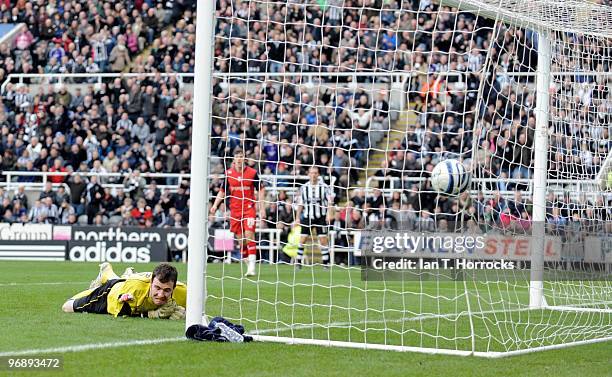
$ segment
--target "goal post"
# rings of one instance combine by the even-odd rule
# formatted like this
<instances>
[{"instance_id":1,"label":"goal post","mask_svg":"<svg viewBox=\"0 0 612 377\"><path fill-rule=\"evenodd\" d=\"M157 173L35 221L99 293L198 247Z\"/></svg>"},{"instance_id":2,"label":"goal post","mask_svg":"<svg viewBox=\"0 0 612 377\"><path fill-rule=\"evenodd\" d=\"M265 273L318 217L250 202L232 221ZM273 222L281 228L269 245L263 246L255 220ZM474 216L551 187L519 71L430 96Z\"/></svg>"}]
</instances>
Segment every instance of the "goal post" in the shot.
<instances>
[{"instance_id":1,"label":"goal post","mask_svg":"<svg viewBox=\"0 0 612 377\"><path fill-rule=\"evenodd\" d=\"M192 142L189 223L187 278L188 294L186 313L186 328L195 324L202 324L205 319L206 279L206 268L208 235L208 216L210 153L210 133L212 126L212 78L214 55L213 46L215 18L214 16L215 6L213 1L203 0L197 2L196 14L198 22L196 26L196 38L194 78L194 98Z\"/></svg>"},{"instance_id":2,"label":"goal post","mask_svg":"<svg viewBox=\"0 0 612 377\"><path fill-rule=\"evenodd\" d=\"M443 354L497 357L612 340L612 225L612 197L601 184L611 163L607 112L612 112L612 56L612 7L574 1L482 0L427 2L386 1L363 4L333 0L320 1L226 1L227 9L214 10L215 2L198 2L191 193L189 228L187 326L217 315L242 324L259 341ZM243 150L246 164L256 170L265 193L264 202L244 201L242 207L263 204L265 215L249 225L250 214L221 207L209 215L210 200L221 189L238 149ZM430 174L439 162L449 159L460 161L472 175L469 190L446 197L432 187ZM378 272L372 263L380 240L403 236L423 237L422 247L415 246L407 258L390 253L389 260L402 271ZM308 185L329 184L332 218L313 233L295 215L300 205L312 205L313 214L326 199ZM427 243L467 236L485 241L482 246L467 248ZM258 255L255 273L242 261L248 242L256 242ZM243 200L249 179L238 175L240 193L226 192L228 200ZM509 262L515 267L506 270L464 266L492 266ZM320 178L311 178L311 166L318 167ZM243 230L254 225L254 238ZM274 232L281 245L267 239ZM397 243L391 249L396 253L405 244Z\"/></svg>"},{"instance_id":3,"label":"goal post","mask_svg":"<svg viewBox=\"0 0 612 377\"><path fill-rule=\"evenodd\" d=\"M533 220L534 224L532 236L530 288L530 308L540 308L545 305L543 284L544 276L545 225L546 219L546 198L548 166L548 142L550 70L551 54L549 38L546 31L539 31L538 36L538 63L536 81L537 88L536 97L536 123L534 145L534 167Z\"/></svg>"}]
</instances>

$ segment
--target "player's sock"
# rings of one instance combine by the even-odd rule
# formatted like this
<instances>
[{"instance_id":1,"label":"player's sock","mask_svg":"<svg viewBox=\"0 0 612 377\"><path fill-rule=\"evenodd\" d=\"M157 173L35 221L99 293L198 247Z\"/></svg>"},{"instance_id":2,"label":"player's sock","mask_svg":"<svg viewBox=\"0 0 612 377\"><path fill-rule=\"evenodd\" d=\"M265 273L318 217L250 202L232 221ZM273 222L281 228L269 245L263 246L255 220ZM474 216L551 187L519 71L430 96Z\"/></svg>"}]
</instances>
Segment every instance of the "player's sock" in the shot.
<instances>
[{"instance_id":1,"label":"player's sock","mask_svg":"<svg viewBox=\"0 0 612 377\"><path fill-rule=\"evenodd\" d=\"M255 276L256 274L256 267L255 269L256 261L256 256L255 254L252 254L248 255L247 265L247 269L246 276Z\"/></svg>"},{"instance_id":2,"label":"player's sock","mask_svg":"<svg viewBox=\"0 0 612 377\"><path fill-rule=\"evenodd\" d=\"M249 256L252 255L256 255L257 252L256 247L256 242L254 241L248 241L247 244L247 253Z\"/></svg>"},{"instance_id":3,"label":"player's sock","mask_svg":"<svg viewBox=\"0 0 612 377\"><path fill-rule=\"evenodd\" d=\"M247 265L247 271L246 275L249 276L254 276L256 273L256 267L255 269L256 261L256 245L255 241L248 241L247 246L247 252L248 256Z\"/></svg>"},{"instance_id":4,"label":"player's sock","mask_svg":"<svg viewBox=\"0 0 612 377\"><path fill-rule=\"evenodd\" d=\"M322 261L324 265L328 265L330 261L329 250L328 246L324 245L321 245L320 250L321 250L322 260Z\"/></svg>"},{"instance_id":5,"label":"player's sock","mask_svg":"<svg viewBox=\"0 0 612 377\"><path fill-rule=\"evenodd\" d=\"M246 257L247 259L247 243L245 242L243 242L243 244L241 248L241 258L245 259Z\"/></svg>"},{"instance_id":6,"label":"player's sock","mask_svg":"<svg viewBox=\"0 0 612 377\"><path fill-rule=\"evenodd\" d=\"M299 244L297 254L295 263L298 268L301 268L302 260L303 262L304 246L301 244Z\"/></svg>"}]
</instances>

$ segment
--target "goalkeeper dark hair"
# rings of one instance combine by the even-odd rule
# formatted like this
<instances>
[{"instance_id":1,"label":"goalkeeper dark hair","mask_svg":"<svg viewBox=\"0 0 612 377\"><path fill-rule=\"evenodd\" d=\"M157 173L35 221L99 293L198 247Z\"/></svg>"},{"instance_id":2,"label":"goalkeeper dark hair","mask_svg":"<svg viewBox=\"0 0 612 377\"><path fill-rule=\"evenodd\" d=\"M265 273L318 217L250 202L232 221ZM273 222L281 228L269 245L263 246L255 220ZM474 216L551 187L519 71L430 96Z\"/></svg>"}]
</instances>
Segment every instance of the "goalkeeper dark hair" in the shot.
<instances>
[{"instance_id":1,"label":"goalkeeper dark hair","mask_svg":"<svg viewBox=\"0 0 612 377\"><path fill-rule=\"evenodd\" d=\"M173 282L175 287L178 277L178 273L177 269L173 266L167 263L161 263L155 268L152 274L152 280L156 278L162 283Z\"/></svg>"}]
</instances>

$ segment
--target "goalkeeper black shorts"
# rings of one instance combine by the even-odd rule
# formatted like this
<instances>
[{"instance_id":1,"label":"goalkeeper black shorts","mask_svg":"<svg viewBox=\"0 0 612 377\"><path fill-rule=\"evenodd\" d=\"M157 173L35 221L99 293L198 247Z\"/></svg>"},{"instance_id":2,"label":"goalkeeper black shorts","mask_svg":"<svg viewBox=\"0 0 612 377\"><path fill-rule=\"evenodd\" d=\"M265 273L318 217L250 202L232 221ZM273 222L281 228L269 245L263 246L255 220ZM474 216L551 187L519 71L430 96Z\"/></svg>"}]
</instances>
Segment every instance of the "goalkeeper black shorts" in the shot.
<instances>
[{"instance_id":1,"label":"goalkeeper black shorts","mask_svg":"<svg viewBox=\"0 0 612 377\"><path fill-rule=\"evenodd\" d=\"M107 297L112 287L116 284L126 280L124 279L112 279L93 290L89 295L75 299L73 306L74 312L82 312L102 314L108 314L107 309Z\"/></svg>"}]
</instances>

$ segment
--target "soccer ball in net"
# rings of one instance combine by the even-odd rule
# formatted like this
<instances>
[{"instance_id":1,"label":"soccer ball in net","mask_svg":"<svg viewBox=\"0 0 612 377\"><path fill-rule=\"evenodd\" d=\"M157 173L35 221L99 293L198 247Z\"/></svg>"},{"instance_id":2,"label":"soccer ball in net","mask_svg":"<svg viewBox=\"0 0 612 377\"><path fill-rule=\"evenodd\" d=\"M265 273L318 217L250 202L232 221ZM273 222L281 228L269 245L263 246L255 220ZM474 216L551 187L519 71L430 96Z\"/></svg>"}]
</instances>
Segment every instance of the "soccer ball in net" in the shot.
<instances>
[{"instance_id":1,"label":"soccer ball in net","mask_svg":"<svg viewBox=\"0 0 612 377\"><path fill-rule=\"evenodd\" d=\"M470 186L471 178L471 174L461 162L455 159L448 159L438 163L433 170L430 178L433 189L440 194L447 195L457 195L467 190Z\"/></svg>"}]
</instances>

